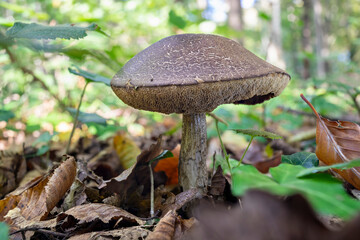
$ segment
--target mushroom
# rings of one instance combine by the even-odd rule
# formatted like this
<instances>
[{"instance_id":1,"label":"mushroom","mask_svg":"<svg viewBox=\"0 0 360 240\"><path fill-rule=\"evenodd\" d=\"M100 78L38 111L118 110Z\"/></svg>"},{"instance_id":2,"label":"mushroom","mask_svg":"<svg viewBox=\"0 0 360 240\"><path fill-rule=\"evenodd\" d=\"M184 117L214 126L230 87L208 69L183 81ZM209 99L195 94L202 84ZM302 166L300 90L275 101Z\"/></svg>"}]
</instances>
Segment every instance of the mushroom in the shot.
<instances>
[{"instance_id":1,"label":"mushroom","mask_svg":"<svg viewBox=\"0 0 360 240\"><path fill-rule=\"evenodd\" d=\"M279 95L289 82L291 76L284 71L264 61L234 41L221 36L205 34L180 34L165 38L153 44L139 53L127 62L123 67L113 78L111 82L112 89L121 100L134 108L168 114L173 113L183 113L181 149L179 163L179 182L183 190L194 188L199 188L205 191L208 179L205 161L206 157L206 143L207 139L206 126L206 112L211 112L219 105L231 103L240 104L257 104Z\"/></svg>"}]
</instances>

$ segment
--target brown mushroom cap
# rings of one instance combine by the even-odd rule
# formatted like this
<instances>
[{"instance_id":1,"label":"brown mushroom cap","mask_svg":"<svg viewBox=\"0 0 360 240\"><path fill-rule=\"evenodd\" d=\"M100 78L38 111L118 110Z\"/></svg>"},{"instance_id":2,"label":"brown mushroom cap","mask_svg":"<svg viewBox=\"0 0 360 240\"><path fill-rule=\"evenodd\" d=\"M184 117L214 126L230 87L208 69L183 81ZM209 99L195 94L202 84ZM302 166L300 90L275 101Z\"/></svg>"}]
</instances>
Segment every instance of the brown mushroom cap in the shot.
<instances>
[{"instance_id":1,"label":"brown mushroom cap","mask_svg":"<svg viewBox=\"0 0 360 240\"><path fill-rule=\"evenodd\" d=\"M221 104L232 103L254 104L262 102L280 94L290 80L290 76L284 71L264 61L234 41L220 36L205 34L183 34L167 37L157 42L140 52L125 64L121 70L113 78L111 84L113 91L127 104L135 108L140 109L165 113L191 113L210 112Z\"/></svg>"}]
</instances>

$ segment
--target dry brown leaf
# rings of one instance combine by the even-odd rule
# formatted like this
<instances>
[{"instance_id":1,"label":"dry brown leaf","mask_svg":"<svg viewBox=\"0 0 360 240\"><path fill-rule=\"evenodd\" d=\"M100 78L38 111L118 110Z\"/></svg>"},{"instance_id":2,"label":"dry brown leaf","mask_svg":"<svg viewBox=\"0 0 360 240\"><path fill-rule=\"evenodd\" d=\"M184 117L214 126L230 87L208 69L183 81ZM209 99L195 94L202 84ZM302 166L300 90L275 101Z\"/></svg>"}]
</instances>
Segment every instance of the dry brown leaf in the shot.
<instances>
[{"instance_id":1,"label":"dry brown leaf","mask_svg":"<svg viewBox=\"0 0 360 240\"><path fill-rule=\"evenodd\" d=\"M321 117L309 101L302 95L301 96L303 99L311 108L317 117L316 142L317 145L316 150L316 154L319 159L327 165L330 165L347 162L360 158L360 126L354 123L345 121L334 121ZM360 167L353 168L344 170L332 169L336 172L356 188L360 190Z\"/></svg>"},{"instance_id":2,"label":"dry brown leaf","mask_svg":"<svg viewBox=\"0 0 360 240\"><path fill-rule=\"evenodd\" d=\"M175 230L173 239L176 240L180 240L180 239L184 240L185 239L184 236L194 225L196 220L193 217L189 219L182 219L179 215L176 219L175 226Z\"/></svg>"},{"instance_id":3,"label":"dry brown leaf","mask_svg":"<svg viewBox=\"0 0 360 240\"><path fill-rule=\"evenodd\" d=\"M210 185L208 193L211 195L215 196L219 196L223 195L225 188L226 184L226 180L223 174L223 171L220 165L219 165L216 171L211 180L211 185Z\"/></svg>"},{"instance_id":4,"label":"dry brown leaf","mask_svg":"<svg viewBox=\"0 0 360 240\"><path fill-rule=\"evenodd\" d=\"M134 192L140 192L141 195L146 196L150 191L150 173L149 169L148 164L150 160L155 158L162 152L161 145L162 141L160 137L155 145L154 143L148 150L142 152L137 158L137 162L132 166L124 171L118 176L110 180L106 181L98 188L105 188L109 192L113 192L118 193L121 198L122 203L128 206L137 207L135 202L130 201L132 195L134 195ZM158 173L154 174L155 187L165 183L166 177L161 178L161 174Z\"/></svg>"},{"instance_id":5,"label":"dry brown leaf","mask_svg":"<svg viewBox=\"0 0 360 240\"><path fill-rule=\"evenodd\" d=\"M163 216L171 210L177 211L178 210L184 206L186 204L195 199L201 198L202 197L202 193L199 189L195 188L193 188L183 192L182 192L177 195L176 196L174 202L169 203L163 206L162 209L161 208L163 214L161 215Z\"/></svg>"},{"instance_id":6,"label":"dry brown leaf","mask_svg":"<svg viewBox=\"0 0 360 240\"><path fill-rule=\"evenodd\" d=\"M7 218L6 214L12 209L16 207L20 209L22 217L27 220L34 219L40 220L45 218L63 196L70 187L75 178L76 172L76 166L75 159L69 156L66 160L49 175L44 177L40 180L33 181L28 189L25 189L17 195L11 195L0 201L0 222L5 220L10 223L14 221L14 219Z\"/></svg>"},{"instance_id":7,"label":"dry brown leaf","mask_svg":"<svg viewBox=\"0 0 360 240\"><path fill-rule=\"evenodd\" d=\"M145 223L139 218L122 209L110 205L97 203L92 203L73 207L65 212L58 215L57 218L57 222L61 223L61 228L64 230L70 227L72 232L74 230L73 219L75 219L77 227L84 227L79 225L90 223L96 221L100 221L104 223L109 223L110 221L114 221L114 226L121 226L124 224L125 226L134 225L141 225ZM69 218L70 215L73 218Z\"/></svg>"},{"instance_id":8,"label":"dry brown leaf","mask_svg":"<svg viewBox=\"0 0 360 240\"><path fill-rule=\"evenodd\" d=\"M130 227L108 231L94 232L77 235L74 236L69 238L68 240L104 240L115 239L134 240L145 239L148 235L150 232L149 230L142 228L138 226L133 226L135 227Z\"/></svg>"},{"instance_id":9,"label":"dry brown leaf","mask_svg":"<svg viewBox=\"0 0 360 240\"><path fill-rule=\"evenodd\" d=\"M150 233L148 237L147 236L147 240L172 240L174 235L175 229L175 223L177 215L177 214L174 210L170 210L159 222L156 226L154 231Z\"/></svg>"},{"instance_id":10,"label":"dry brown leaf","mask_svg":"<svg viewBox=\"0 0 360 240\"><path fill-rule=\"evenodd\" d=\"M21 180L24 176L26 172L26 163L25 159L23 155L18 153L12 153L8 152L0 151L0 198L4 196L11 191L15 189L20 182Z\"/></svg>"},{"instance_id":11,"label":"dry brown leaf","mask_svg":"<svg viewBox=\"0 0 360 240\"><path fill-rule=\"evenodd\" d=\"M263 161L261 161L254 163L254 166L262 173L268 173L270 168L278 166L281 162L282 151L275 151L273 156L271 158L267 159L263 159Z\"/></svg>"}]
</instances>

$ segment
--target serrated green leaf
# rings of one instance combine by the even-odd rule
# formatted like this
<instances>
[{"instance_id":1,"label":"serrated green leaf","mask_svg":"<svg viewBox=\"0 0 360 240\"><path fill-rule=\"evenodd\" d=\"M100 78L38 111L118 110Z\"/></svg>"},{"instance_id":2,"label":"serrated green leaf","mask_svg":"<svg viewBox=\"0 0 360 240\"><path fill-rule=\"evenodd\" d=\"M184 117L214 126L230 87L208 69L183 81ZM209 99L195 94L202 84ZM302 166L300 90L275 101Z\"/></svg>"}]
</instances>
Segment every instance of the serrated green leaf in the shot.
<instances>
[{"instance_id":1,"label":"serrated green leaf","mask_svg":"<svg viewBox=\"0 0 360 240\"><path fill-rule=\"evenodd\" d=\"M306 168L308 168L315 167L319 165L319 161L315 153L305 152L298 152L291 155L282 155L281 163L286 163L294 165L300 165Z\"/></svg>"},{"instance_id":2,"label":"serrated green leaf","mask_svg":"<svg viewBox=\"0 0 360 240\"><path fill-rule=\"evenodd\" d=\"M83 38L87 35L86 31L96 31L99 27L94 23L86 27L80 27L72 25L68 25L46 26L35 23L30 23L30 24L19 22L15 22L13 26L9 29L8 29L6 33L7 37L12 38L16 38L39 39L54 39L58 38L69 39L78 39Z\"/></svg>"},{"instance_id":3,"label":"serrated green leaf","mask_svg":"<svg viewBox=\"0 0 360 240\"><path fill-rule=\"evenodd\" d=\"M79 113L78 120L83 123L87 124L88 123L95 123L103 125L106 125L106 119L102 117L97 114L93 113L88 113L80 111ZM67 108L68 111L74 116L75 116L77 110L73 108Z\"/></svg>"},{"instance_id":4,"label":"serrated green leaf","mask_svg":"<svg viewBox=\"0 0 360 240\"><path fill-rule=\"evenodd\" d=\"M0 121L6 121L6 122L10 119L15 117L15 114L13 112L6 110L0 110Z\"/></svg>"},{"instance_id":5,"label":"serrated green leaf","mask_svg":"<svg viewBox=\"0 0 360 240\"><path fill-rule=\"evenodd\" d=\"M263 137L271 139L281 139L282 137L273 133L265 131L252 129L233 129L234 132L247 135L254 137Z\"/></svg>"},{"instance_id":6,"label":"serrated green leaf","mask_svg":"<svg viewBox=\"0 0 360 240\"><path fill-rule=\"evenodd\" d=\"M271 176L269 176L262 174L252 165L243 165L233 169L232 190L233 194L237 196L241 196L248 190L254 188L261 189L279 195L287 195L297 193L303 194L317 211L322 214L339 216L347 219L357 214L360 209L360 202L350 197L346 192L342 186L342 183L328 174L324 173L311 174L303 178L296 177L305 168L299 165L292 165L283 163L276 167L270 169Z\"/></svg>"},{"instance_id":7,"label":"serrated green leaf","mask_svg":"<svg viewBox=\"0 0 360 240\"><path fill-rule=\"evenodd\" d=\"M149 161L149 165L150 164L155 161L161 160L167 158L173 157L173 156L172 152L168 150L164 150L162 153L153 159Z\"/></svg>"},{"instance_id":8,"label":"serrated green leaf","mask_svg":"<svg viewBox=\"0 0 360 240\"><path fill-rule=\"evenodd\" d=\"M87 81L92 82L100 82L106 84L107 86L111 86L110 85L111 80L110 79L97 74L96 74L83 70L76 66L73 66L77 69L69 68L68 67L69 72L76 75L84 77Z\"/></svg>"},{"instance_id":9,"label":"serrated green leaf","mask_svg":"<svg viewBox=\"0 0 360 240\"><path fill-rule=\"evenodd\" d=\"M348 169L354 167L359 167L360 165L360 159L356 159L358 160L353 160L348 162L337 164L327 166L313 167L306 169L303 170L297 174L297 177L303 177L308 175L311 174L319 172L326 171L330 169L342 169L340 170Z\"/></svg>"}]
</instances>

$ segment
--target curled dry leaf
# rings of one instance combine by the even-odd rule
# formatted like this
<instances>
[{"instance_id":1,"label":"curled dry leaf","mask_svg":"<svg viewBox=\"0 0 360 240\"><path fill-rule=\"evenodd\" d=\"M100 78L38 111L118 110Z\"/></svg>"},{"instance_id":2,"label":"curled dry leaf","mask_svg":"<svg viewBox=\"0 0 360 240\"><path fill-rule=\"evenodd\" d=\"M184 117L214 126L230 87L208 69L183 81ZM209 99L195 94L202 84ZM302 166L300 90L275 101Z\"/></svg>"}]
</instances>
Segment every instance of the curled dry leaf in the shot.
<instances>
[{"instance_id":1,"label":"curled dry leaf","mask_svg":"<svg viewBox=\"0 0 360 240\"><path fill-rule=\"evenodd\" d=\"M138 226L133 226L135 227L130 227L109 231L93 232L77 235L74 236L69 238L69 240L99 240L118 239L135 240L144 239L147 237L150 232L149 230L142 228Z\"/></svg>"},{"instance_id":2,"label":"curled dry leaf","mask_svg":"<svg viewBox=\"0 0 360 240\"><path fill-rule=\"evenodd\" d=\"M165 205L161 208L163 214L161 215L163 216L171 210L175 210L176 211L185 206L186 204L195 199L201 198L202 197L202 193L199 189L195 188L193 188L183 192L182 192L175 196L174 202L169 203Z\"/></svg>"},{"instance_id":3,"label":"curled dry leaf","mask_svg":"<svg viewBox=\"0 0 360 240\"><path fill-rule=\"evenodd\" d=\"M58 215L57 220L63 226L62 229L64 229L69 226L68 222L71 221L67 216L71 216L77 220L77 224L83 224L92 222L96 220L100 220L104 223L108 223L113 219L117 225L126 224L127 226L132 225L140 225L145 223L142 220L124 210L110 205L97 203L90 203L92 204L87 204L74 207L65 212ZM70 224L71 228L75 227Z\"/></svg>"},{"instance_id":4,"label":"curled dry leaf","mask_svg":"<svg viewBox=\"0 0 360 240\"><path fill-rule=\"evenodd\" d=\"M174 210L170 210L160 221L156 226L154 231L150 233L148 237L147 236L147 240L159 240L157 239L166 240L172 240L174 235L175 229L175 223L177 215L177 214Z\"/></svg>"},{"instance_id":5,"label":"curled dry leaf","mask_svg":"<svg viewBox=\"0 0 360 240\"><path fill-rule=\"evenodd\" d=\"M2 151L0 151L0 197L4 196L11 191L16 188L19 183L24 176L26 172L26 163L25 159L22 154Z\"/></svg>"},{"instance_id":6,"label":"curled dry leaf","mask_svg":"<svg viewBox=\"0 0 360 240\"><path fill-rule=\"evenodd\" d=\"M219 165L215 173L211 179L211 186L209 187L208 194L212 195L213 196L219 196L223 195L225 188L226 184L226 180L224 176L223 175L223 171L220 165Z\"/></svg>"},{"instance_id":7,"label":"curled dry leaf","mask_svg":"<svg viewBox=\"0 0 360 240\"><path fill-rule=\"evenodd\" d=\"M75 158L68 156L67 160L66 160L50 174L42 178L32 182L29 188L24 190L16 195L11 195L0 201L0 221L6 221L11 224L14 220L7 217L8 212L15 208L19 208L22 216L25 220L36 219L43 220L52 209L53 209L60 199L61 199L72 184L75 178L76 172L76 167Z\"/></svg>"},{"instance_id":8,"label":"curled dry leaf","mask_svg":"<svg viewBox=\"0 0 360 240\"><path fill-rule=\"evenodd\" d=\"M316 141L317 146L316 149L316 155L321 161L328 165L347 162L360 158L360 126L354 123L345 121L334 121L321 117L309 101L302 95L301 96L304 101L308 104L315 114L317 118ZM336 172L356 188L360 190L360 167L343 170L333 169Z\"/></svg>"}]
</instances>

